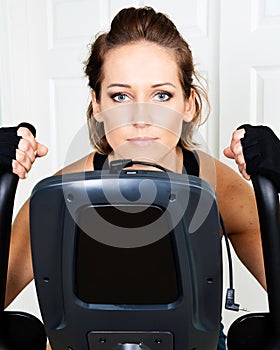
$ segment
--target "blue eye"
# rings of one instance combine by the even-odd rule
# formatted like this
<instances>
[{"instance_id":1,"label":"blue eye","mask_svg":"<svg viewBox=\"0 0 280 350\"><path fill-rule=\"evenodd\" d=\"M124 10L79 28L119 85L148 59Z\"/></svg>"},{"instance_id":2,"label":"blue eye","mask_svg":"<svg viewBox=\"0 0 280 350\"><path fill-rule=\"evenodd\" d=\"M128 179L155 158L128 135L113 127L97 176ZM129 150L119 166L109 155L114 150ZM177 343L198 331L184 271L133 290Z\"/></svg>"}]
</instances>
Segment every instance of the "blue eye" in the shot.
<instances>
[{"instance_id":1,"label":"blue eye","mask_svg":"<svg viewBox=\"0 0 280 350\"><path fill-rule=\"evenodd\" d=\"M126 94L122 93L116 93L112 95L111 98L115 101L119 103L123 103L129 101L129 97Z\"/></svg>"},{"instance_id":2,"label":"blue eye","mask_svg":"<svg viewBox=\"0 0 280 350\"><path fill-rule=\"evenodd\" d=\"M156 100L161 102L168 101L172 96L173 95L167 92L160 92L156 94L155 97Z\"/></svg>"}]
</instances>

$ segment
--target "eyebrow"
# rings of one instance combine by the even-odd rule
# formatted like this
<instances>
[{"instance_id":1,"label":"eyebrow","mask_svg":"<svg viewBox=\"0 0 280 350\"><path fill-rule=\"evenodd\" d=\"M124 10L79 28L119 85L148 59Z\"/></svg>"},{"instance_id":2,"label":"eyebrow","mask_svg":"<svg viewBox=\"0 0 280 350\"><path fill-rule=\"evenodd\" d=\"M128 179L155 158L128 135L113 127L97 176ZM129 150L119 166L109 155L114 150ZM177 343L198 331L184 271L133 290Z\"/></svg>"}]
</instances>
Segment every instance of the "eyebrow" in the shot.
<instances>
[{"instance_id":1,"label":"eyebrow","mask_svg":"<svg viewBox=\"0 0 280 350\"><path fill-rule=\"evenodd\" d=\"M163 82L165 83L160 83L152 85L153 89L154 88L167 85L171 86L175 88L177 87L173 84L169 82Z\"/></svg>"},{"instance_id":2,"label":"eyebrow","mask_svg":"<svg viewBox=\"0 0 280 350\"><path fill-rule=\"evenodd\" d=\"M132 87L128 84L118 83L112 83L107 86L107 90L108 89L112 87L117 87L130 88ZM177 87L173 84L169 82L165 82L163 83L154 84L153 83L152 88L155 88L167 85L171 86L175 88Z\"/></svg>"},{"instance_id":3,"label":"eyebrow","mask_svg":"<svg viewBox=\"0 0 280 350\"><path fill-rule=\"evenodd\" d=\"M108 89L112 87L120 87L131 88L131 86L127 84L117 83L112 83L114 84L110 84L107 86L107 90Z\"/></svg>"}]
</instances>

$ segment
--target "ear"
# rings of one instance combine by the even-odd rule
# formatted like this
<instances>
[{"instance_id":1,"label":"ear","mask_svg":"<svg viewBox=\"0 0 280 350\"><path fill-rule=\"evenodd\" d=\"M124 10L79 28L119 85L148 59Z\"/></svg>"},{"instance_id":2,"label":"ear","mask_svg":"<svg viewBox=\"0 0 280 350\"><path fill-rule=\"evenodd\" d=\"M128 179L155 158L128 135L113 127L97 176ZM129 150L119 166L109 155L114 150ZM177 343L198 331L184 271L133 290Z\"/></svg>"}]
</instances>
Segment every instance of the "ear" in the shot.
<instances>
[{"instance_id":1,"label":"ear","mask_svg":"<svg viewBox=\"0 0 280 350\"><path fill-rule=\"evenodd\" d=\"M103 122L103 120L102 116L100 112L100 107L99 103L98 103L96 98L96 94L94 90L92 90L91 96L93 112L94 118L99 122Z\"/></svg>"},{"instance_id":2,"label":"ear","mask_svg":"<svg viewBox=\"0 0 280 350\"><path fill-rule=\"evenodd\" d=\"M191 122L194 116L196 109L195 97L195 93L193 89L191 89L191 93L189 98L185 101L184 122Z\"/></svg>"}]
</instances>

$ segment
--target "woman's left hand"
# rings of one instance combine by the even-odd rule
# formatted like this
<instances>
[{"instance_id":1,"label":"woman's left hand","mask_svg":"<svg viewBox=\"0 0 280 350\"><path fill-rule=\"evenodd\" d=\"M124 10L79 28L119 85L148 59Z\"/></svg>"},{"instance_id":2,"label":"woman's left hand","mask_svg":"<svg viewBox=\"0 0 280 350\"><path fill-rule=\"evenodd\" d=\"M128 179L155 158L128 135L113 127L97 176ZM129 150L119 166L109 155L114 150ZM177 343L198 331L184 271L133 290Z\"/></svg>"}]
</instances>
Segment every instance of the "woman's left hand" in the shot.
<instances>
[{"instance_id":1,"label":"woman's left hand","mask_svg":"<svg viewBox=\"0 0 280 350\"><path fill-rule=\"evenodd\" d=\"M245 129L238 129L233 132L231 141L230 146L226 148L223 152L225 156L231 159L234 159L237 165L239 170L242 175L246 180L250 180L250 175L247 174L246 169L246 163L244 157L241 141L241 140L244 136L245 132Z\"/></svg>"}]
</instances>

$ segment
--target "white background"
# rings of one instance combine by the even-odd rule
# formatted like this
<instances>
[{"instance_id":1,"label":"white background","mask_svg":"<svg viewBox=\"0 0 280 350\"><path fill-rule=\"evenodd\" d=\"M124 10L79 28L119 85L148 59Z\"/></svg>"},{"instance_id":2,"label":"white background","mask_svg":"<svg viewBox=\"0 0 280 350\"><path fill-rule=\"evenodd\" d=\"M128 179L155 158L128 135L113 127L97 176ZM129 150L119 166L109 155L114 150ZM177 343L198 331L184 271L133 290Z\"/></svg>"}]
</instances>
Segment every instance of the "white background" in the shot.
<instances>
[{"instance_id":1,"label":"white background","mask_svg":"<svg viewBox=\"0 0 280 350\"><path fill-rule=\"evenodd\" d=\"M280 69L280 2L276 0L153 0L149 1L117 0L0 0L0 125L13 126L22 121L28 121L36 125L38 139L49 147L48 157L37 162L28 179L20 183L16 201L16 211L38 180L51 174L71 159L65 157L72 139L80 129L85 130L85 114L90 96L86 80L83 75L83 63L88 53L87 44L93 40L96 33L108 29L110 21L116 12L123 7L149 5L169 15L191 46L197 68L208 80L208 87L212 108L211 116L201 132L211 150L212 154L229 164L235 166L222 155L222 151L229 143L232 131L241 124L246 123L270 125L280 136L280 109L279 105ZM250 275L235 260L235 282L238 303L252 311L266 310L266 296ZM34 288L32 283L22 295L11 307L38 313ZM78 158L90 149L85 132L85 140L74 156ZM227 327L239 314L225 311L223 316Z\"/></svg>"}]
</instances>

